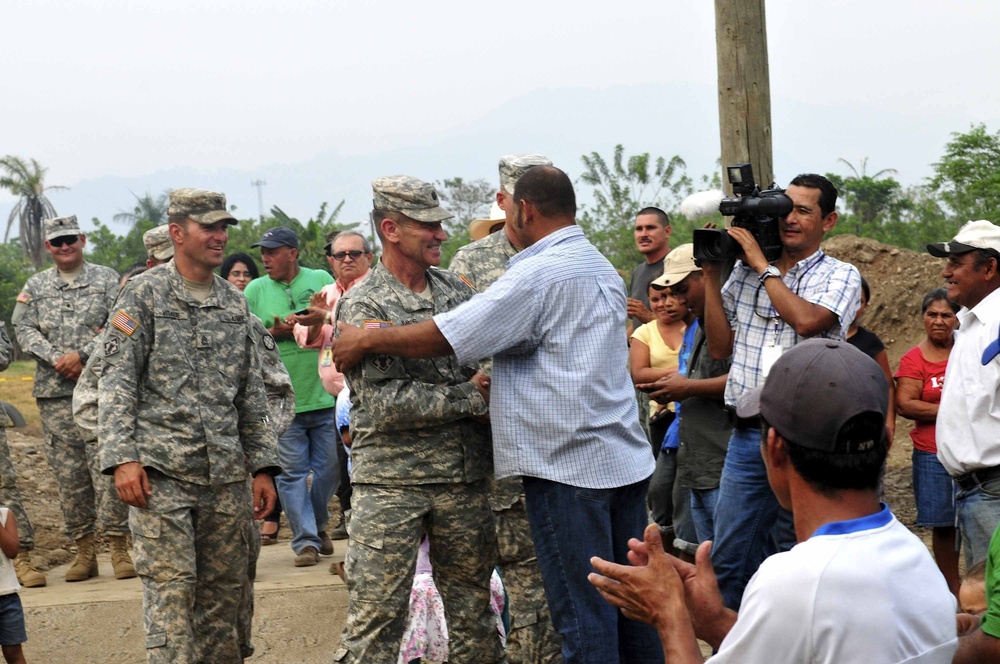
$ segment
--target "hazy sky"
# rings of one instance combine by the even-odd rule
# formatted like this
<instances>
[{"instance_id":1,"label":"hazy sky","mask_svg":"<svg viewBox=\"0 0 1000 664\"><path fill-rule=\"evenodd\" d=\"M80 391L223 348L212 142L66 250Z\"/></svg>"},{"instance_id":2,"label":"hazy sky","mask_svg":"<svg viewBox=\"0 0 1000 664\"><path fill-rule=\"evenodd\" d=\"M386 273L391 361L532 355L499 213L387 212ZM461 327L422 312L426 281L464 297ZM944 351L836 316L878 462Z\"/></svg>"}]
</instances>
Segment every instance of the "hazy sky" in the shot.
<instances>
[{"instance_id":1,"label":"hazy sky","mask_svg":"<svg viewBox=\"0 0 1000 664\"><path fill-rule=\"evenodd\" d=\"M580 86L598 88L665 81L705 83L716 79L714 5L708 1L635 0L570 3L511 0L501 3L457 1L418 2L207 0L15 0L5 5L0 61L4 63L0 153L35 158L49 168L48 183L69 185L102 175L135 176L180 165L206 170L297 163L328 150L359 154L418 144L437 134L461 128L507 101L541 89ZM827 106L953 116L965 124L982 121L995 131L1000 105L1000 41L996 37L1000 3L927 0L770 0L767 10L772 98Z\"/></svg>"}]
</instances>

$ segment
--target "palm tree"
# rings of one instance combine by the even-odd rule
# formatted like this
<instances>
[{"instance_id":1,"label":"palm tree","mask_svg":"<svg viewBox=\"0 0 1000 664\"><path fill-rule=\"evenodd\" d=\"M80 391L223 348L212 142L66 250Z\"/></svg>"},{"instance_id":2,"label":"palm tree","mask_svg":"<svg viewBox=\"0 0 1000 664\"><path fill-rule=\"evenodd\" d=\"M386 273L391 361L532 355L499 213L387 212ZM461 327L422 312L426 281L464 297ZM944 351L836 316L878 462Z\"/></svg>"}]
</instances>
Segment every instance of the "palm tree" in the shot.
<instances>
[{"instance_id":1,"label":"palm tree","mask_svg":"<svg viewBox=\"0 0 1000 664\"><path fill-rule=\"evenodd\" d=\"M131 192L137 201L132 213L122 211L114 215L113 221L133 225L140 221L149 221L158 226L166 221L169 204L168 194L164 193L156 197L149 192L140 197Z\"/></svg>"},{"instance_id":2,"label":"palm tree","mask_svg":"<svg viewBox=\"0 0 1000 664\"><path fill-rule=\"evenodd\" d=\"M0 160L0 168L4 173L0 178L0 188L6 189L19 198L8 219L4 242L8 241L14 221L19 220L19 235L24 253L36 269L41 268L45 259L43 221L57 216L56 210L45 195L45 191L67 188L59 186L45 186L43 181L46 170L34 158L29 162L21 158L9 155Z\"/></svg>"},{"instance_id":3,"label":"palm tree","mask_svg":"<svg viewBox=\"0 0 1000 664\"><path fill-rule=\"evenodd\" d=\"M867 174L866 169L868 158L866 157L859 162L860 170L843 158L837 160L850 168L853 174L837 181L831 180L843 192L845 209L852 214L857 235L861 235L863 228L871 226L881 215L889 210L901 190L901 185L890 176L898 173L895 169L883 169L871 175Z\"/></svg>"}]
</instances>

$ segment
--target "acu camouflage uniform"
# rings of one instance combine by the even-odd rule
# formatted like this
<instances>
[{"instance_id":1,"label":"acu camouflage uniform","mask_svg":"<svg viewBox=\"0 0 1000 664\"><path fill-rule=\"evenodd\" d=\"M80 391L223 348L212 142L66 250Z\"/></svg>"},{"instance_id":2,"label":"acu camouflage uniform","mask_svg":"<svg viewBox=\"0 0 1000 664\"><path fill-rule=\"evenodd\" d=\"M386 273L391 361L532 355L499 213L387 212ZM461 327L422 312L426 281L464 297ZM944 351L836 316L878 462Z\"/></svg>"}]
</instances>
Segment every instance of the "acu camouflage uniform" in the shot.
<instances>
[{"instance_id":1,"label":"acu camouflage uniform","mask_svg":"<svg viewBox=\"0 0 1000 664\"><path fill-rule=\"evenodd\" d=\"M136 569L144 585L144 623L148 661L156 664L233 663L242 661L238 632L238 607L248 568L248 530L252 501L246 482L247 472L278 472L276 442L268 422L266 397L251 319L243 294L216 276L209 297L201 303L189 293L173 261L134 277L125 285L96 354L103 367L99 383L99 460L102 471L111 475L119 464L138 461L146 469L152 490L145 509L130 508L129 518Z\"/></svg>"},{"instance_id":2,"label":"acu camouflage uniform","mask_svg":"<svg viewBox=\"0 0 1000 664\"><path fill-rule=\"evenodd\" d=\"M394 662L398 658L421 535L428 533L434 578L443 599L449 633L450 662L504 662L504 657L489 604L490 575L496 561L496 532L487 499L487 477L492 475L492 452L487 427L468 418L487 414L487 405L470 380L477 367L459 364L455 357L414 359L372 354L345 374L352 391L353 473L354 490L346 566L350 603L340 648L333 658L338 662ZM410 291L379 262L365 281L348 291L341 300L338 319L362 327L402 325L424 321L469 299L475 292L454 274L432 268L426 272L432 301Z\"/></svg>"},{"instance_id":3,"label":"acu camouflage uniform","mask_svg":"<svg viewBox=\"0 0 1000 664\"><path fill-rule=\"evenodd\" d=\"M100 478L93 447L86 444L84 435L75 424L72 411L72 397L76 383L55 371L54 365L63 354L75 351L92 356L96 339L106 322L117 292L118 276L113 269L84 262L80 272L71 284L65 283L54 266L30 277L19 296L14 315L14 330L22 349L37 360L33 392L40 412L48 461L57 479L66 534L75 541L95 531L97 505L108 500L112 485L106 478ZM115 516L104 513L111 520L100 522L105 535L123 536L128 534L123 510Z\"/></svg>"},{"instance_id":4,"label":"acu camouflage uniform","mask_svg":"<svg viewBox=\"0 0 1000 664\"><path fill-rule=\"evenodd\" d=\"M8 422L8 416L0 409L0 505L11 509L15 517L18 531L20 547L25 551L31 551L34 547L34 532L30 521L24 509L21 495L16 480L16 473L11 458L6 436L6 428L14 422ZM12 358L12 344L7 334L4 323L0 320L0 371L6 370Z\"/></svg>"},{"instance_id":5,"label":"acu camouflage uniform","mask_svg":"<svg viewBox=\"0 0 1000 664\"><path fill-rule=\"evenodd\" d=\"M516 476L491 481L489 501L495 517L499 551L498 568L507 593L510 617L510 631L507 638L507 657L510 664L531 663L554 663L562 661L560 636L553 627L526 513L522 479ZM506 272L507 261L517 253L503 228L484 238L460 248L453 257L449 269L465 277L482 293ZM482 363L487 371L492 367L491 359Z\"/></svg>"}]
</instances>

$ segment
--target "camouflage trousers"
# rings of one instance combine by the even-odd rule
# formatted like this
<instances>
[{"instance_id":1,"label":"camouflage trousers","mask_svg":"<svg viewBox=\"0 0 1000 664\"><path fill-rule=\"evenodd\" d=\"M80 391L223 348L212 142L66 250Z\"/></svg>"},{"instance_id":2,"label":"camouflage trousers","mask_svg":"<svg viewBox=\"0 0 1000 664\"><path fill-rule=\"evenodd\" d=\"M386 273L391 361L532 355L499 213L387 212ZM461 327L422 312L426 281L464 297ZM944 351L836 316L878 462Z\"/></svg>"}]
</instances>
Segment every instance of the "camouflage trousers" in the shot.
<instances>
[{"instance_id":1,"label":"camouflage trousers","mask_svg":"<svg viewBox=\"0 0 1000 664\"><path fill-rule=\"evenodd\" d=\"M507 657L511 664L545 664L562 662L561 644L563 639L553 627L526 513L522 486L518 499L506 509L495 511L499 556L498 568L507 593L510 617L510 631L507 638ZM521 485L520 478L516 478L517 484Z\"/></svg>"},{"instance_id":2,"label":"camouflage trousers","mask_svg":"<svg viewBox=\"0 0 1000 664\"><path fill-rule=\"evenodd\" d=\"M61 507L64 518L66 535L75 541L94 531L98 523L104 535L124 536L128 534L128 506L119 499L111 476L102 474L98 468L96 441L85 442L83 432L76 426L72 413L72 397L37 398L43 430L47 460L57 480Z\"/></svg>"},{"instance_id":3,"label":"camouflage trousers","mask_svg":"<svg viewBox=\"0 0 1000 664\"><path fill-rule=\"evenodd\" d=\"M145 509L131 508L129 516L135 566L143 584L143 601L147 659L150 664L234 664L242 662L239 633L239 605L248 571L247 523L251 520L251 497L244 481L215 486L203 486L172 479L155 470L147 470L152 491Z\"/></svg>"},{"instance_id":4,"label":"camouflage trousers","mask_svg":"<svg viewBox=\"0 0 1000 664\"><path fill-rule=\"evenodd\" d=\"M334 662L396 662L403 636L420 541L425 532L429 537L434 580L443 601L449 634L450 661L472 664L506 662L490 606L490 578L496 562L496 531L487 499L487 482L398 486L355 484L354 488L346 565L347 584L350 594L348 616Z\"/></svg>"},{"instance_id":5,"label":"camouflage trousers","mask_svg":"<svg viewBox=\"0 0 1000 664\"><path fill-rule=\"evenodd\" d=\"M256 574L256 566L261 548L260 522L250 519L245 523L245 536L247 544L248 562L247 575L242 584L239 603L237 624L239 639L239 646L241 654L244 659L250 658L254 654L255 649L252 643L252 625L254 610L254 585ZM252 479L248 479L247 489L252 501Z\"/></svg>"},{"instance_id":6,"label":"camouflage trousers","mask_svg":"<svg viewBox=\"0 0 1000 664\"><path fill-rule=\"evenodd\" d=\"M17 483L17 478L8 446L5 427L0 427L0 506L9 507L15 517L19 538L20 548L25 551L31 551L35 547L34 533L32 525L24 508L22 498Z\"/></svg>"}]
</instances>

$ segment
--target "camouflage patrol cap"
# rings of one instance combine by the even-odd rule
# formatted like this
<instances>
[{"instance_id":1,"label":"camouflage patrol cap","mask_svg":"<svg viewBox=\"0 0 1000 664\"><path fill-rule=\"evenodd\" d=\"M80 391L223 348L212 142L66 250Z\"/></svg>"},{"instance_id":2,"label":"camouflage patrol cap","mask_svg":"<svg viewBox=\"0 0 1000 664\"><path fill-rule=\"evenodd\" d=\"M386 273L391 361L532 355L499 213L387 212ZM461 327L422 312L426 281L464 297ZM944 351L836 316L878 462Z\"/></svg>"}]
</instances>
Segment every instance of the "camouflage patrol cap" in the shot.
<instances>
[{"instance_id":1,"label":"camouflage patrol cap","mask_svg":"<svg viewBox=\"0 0 1000 664\"><path fill-rule=\"evenodd\" d=\"M179 216L186 216L203 225L209 225L221 221L226 221L230 226L239 222L226 209L226 197L222 194L202 189L190 188L181 188L170 191L168 215L172 217Z\"/></svg>"},{"instance_id":2,"label":"camouflage patrol cap","mask_svg":"<svg viewBox=\"0 0 1000 664\"><path fill-rule=\"evenodd\" d=\"M73 236L79 236L81 232L77 219L75 215L48 219L44 221L45 240L50 241L58 237Z\"/></svg>"},{"instance_id":3,"label":"camouflage patrol cap","mask_svg":"<svg viewBox=\"0 0 1000 664\"><path fill-rule=\"evenodd\" d=\"M377 210L401 212L417 222L434 223L449 219L454 216L441 207L438 195L433 185L413 177L400 175L377 178L372 181L373 195L373 207Z\"/></svg>"},{"instance_id":4,"label":"camouflage patrol cap","mask_svg":"<svg viewBox=\"0 0 1000 664\"><path fill-rule=\"evenodd\" d=\"M161 225L153 228L144 233L143 238L143 243L147 251L148 258L162 261L166 261L173 257L174 253L174 247L169 232L169 227L165 225Z\"/></svg>"},{"instance_id":5,"label":"camouflage patrol cap","mask_svg":"<svg viewBox=\"0 0 1000 664\"><path fill-rule=\"evenodd\" d=\"M529 169L535 166L552 166L552 161L543 155L537 154L515 154L501 157L499 163L499 170L501 187L509 194L513 194L515 185L520 177Z\"/></svg>"}]
</instances>

